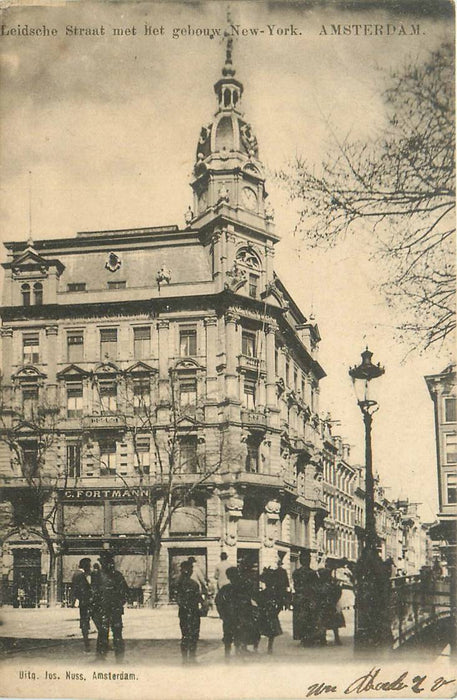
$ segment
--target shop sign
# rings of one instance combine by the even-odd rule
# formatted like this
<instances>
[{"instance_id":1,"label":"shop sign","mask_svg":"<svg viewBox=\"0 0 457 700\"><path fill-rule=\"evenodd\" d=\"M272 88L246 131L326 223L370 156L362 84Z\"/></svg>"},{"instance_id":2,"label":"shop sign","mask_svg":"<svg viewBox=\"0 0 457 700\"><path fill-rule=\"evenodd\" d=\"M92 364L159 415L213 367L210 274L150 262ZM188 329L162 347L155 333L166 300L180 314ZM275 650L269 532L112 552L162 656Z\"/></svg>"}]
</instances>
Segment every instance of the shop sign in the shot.
<instances>
[{"instance_id":1,"label":"shop sign","mask_svg":"<svg viewBox=\"0 0 457 700\"><path fill-rule=\"evenodd\" d=\"M106 499L111 500L133 500L141 496L148 496L149 492L148 489L136 487L137 488L96 488L66 489L61 492L61 499L67 501L101 501Z\"/></svg>"}]
</instances>

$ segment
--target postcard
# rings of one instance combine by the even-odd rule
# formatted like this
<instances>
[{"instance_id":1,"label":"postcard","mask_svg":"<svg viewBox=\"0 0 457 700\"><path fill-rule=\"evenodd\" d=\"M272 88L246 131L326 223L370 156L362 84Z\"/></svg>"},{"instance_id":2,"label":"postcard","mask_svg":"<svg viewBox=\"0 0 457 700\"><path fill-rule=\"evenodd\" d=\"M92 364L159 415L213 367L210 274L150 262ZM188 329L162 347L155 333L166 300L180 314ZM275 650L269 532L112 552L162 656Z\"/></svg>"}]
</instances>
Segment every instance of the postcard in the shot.
<instances>
[{"instance_id":1,"label":"postcard","mask_svg":"<svg viewBox=\"0 0 457 700\"><path fill-rule=\"evenodd\" d=\"M1 244L0 542L1 546L0 687L2 696L37 698L144 698L148 700L455 696L455 561L457 501L455 330L455 197L454 6L445 0L295 1L3 2L0 8L1 104Z\"/></svg>"}]
</instances>

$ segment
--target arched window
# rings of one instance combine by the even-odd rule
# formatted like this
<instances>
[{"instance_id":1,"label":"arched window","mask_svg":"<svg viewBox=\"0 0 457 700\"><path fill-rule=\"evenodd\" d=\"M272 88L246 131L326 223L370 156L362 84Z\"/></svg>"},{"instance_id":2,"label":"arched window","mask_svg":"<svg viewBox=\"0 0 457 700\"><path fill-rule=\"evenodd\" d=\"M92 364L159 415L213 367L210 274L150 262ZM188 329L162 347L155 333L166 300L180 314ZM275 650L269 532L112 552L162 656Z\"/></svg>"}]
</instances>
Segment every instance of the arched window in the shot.
<instances>
[{"instance_id":1,"label":"arched window","mask_svg":"<svg viewBox=\"0 0 457 700\"><path fill-rule=\"evenodd\" d=\"M21 287L22 299L22 305L25 306L29 306L31 302L30 287L31 286L27 283L23 283Z\"/></svg>"},{"instance_id":2,"label":"arched window","mask_svg":"<svg viewBox=\"0 0 457 700\"><path fill-rule=\"evenodd\" d=\"M42 305L43 303L43 286L41 282L37 282L33 284L34 300L34 305Z\"/></svg>"}]
</instances>

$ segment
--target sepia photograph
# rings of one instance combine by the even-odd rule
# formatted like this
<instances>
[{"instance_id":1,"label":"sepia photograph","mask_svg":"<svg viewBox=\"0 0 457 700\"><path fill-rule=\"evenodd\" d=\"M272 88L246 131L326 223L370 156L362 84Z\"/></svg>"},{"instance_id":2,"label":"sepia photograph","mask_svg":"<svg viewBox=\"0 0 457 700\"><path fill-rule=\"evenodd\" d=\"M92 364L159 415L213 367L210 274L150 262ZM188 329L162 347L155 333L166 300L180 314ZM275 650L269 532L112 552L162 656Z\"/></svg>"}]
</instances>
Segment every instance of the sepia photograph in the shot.
<instances>
[{"instance_id":1,"label":"sepia photograph","mask_svg":"<svg viewBox=\"0 0 457 700\"><path fill-rule=\"evenodd\" d=\"M455 341L455 8L449 0L322 0L14 1L0 3L0 556L0 696L12 698L116 698L158 700L304 699L310 697L456 697L456 640L457 407Z\"/></svg>"}]
</instances>

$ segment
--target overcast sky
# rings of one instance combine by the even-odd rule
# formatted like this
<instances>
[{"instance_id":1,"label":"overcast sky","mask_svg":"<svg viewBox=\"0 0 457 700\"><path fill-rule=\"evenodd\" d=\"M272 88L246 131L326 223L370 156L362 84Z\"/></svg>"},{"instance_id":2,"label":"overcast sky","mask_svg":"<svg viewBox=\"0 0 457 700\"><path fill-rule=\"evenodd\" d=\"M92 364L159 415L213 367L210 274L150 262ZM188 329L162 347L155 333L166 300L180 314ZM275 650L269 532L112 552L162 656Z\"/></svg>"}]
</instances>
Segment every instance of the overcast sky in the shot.
<instances>
[{"instance_id":1,"label":"overcast sky","mask_svg":"<svg viewBox=\"0 0 457 700\"><path fill-rule=\"evenodd\" d=\"M216 108L213 86L224 62L221 38L172 37L173 29L224 28L226 3L90 3L51 7L11 8L2 12L2 23L8 28L20 26L58 28L55 38L2 36L1 165L1 236L6 240L24 240L29 236L28 171L32 171L32 231L35 238L75 236L76 231L179 224L192 199L189 183L200 126L209 122ZM234 58L238 78L244 83L243 109L259 140L260 157L271 172L299 153L318 163L330 145L329 127L339 136L371 138L384 123L382 92L388 72L410 58L420 60L453 35L452 17L442 14L431 16L418 1L415 14L388 12L385 3L369 2L346 10L337 3L233 2L232 22L243 27L264 29L264 35L241 37L235 43ZM293 237L294 214L272 176L267 184L281 242L277 245L276 270L306 315L314 311L322 336L320 359L328 375L322 382L321 409L342 422L333 429L353 445L354 461L363 462L363 426L347 372L367 343L387 371L379 381L380 405L374 424L374 463L392 498L401 495L423 503L422 515L433 520L437 499L433 407L422 376L443 369L450 360L449 354L410 355L394 341L395 320L374 287L383 274L354 239L331 251L309 251ZM337 24L393 24L397 29L392 36L325 36L322 29ZM105 36L66 36L66 25L81 28L105 28ZM113 37L112 28L135 28L136 36ZM144 36L144 22L163 30L163 36ZM292 24L300 36L277 35L276 30ZM410 25L420 25L420 34L409 35ZM397 35L401 23L409 34ZM267 25L275 25L271 37Z\"/></svg>"}]
</instances>

